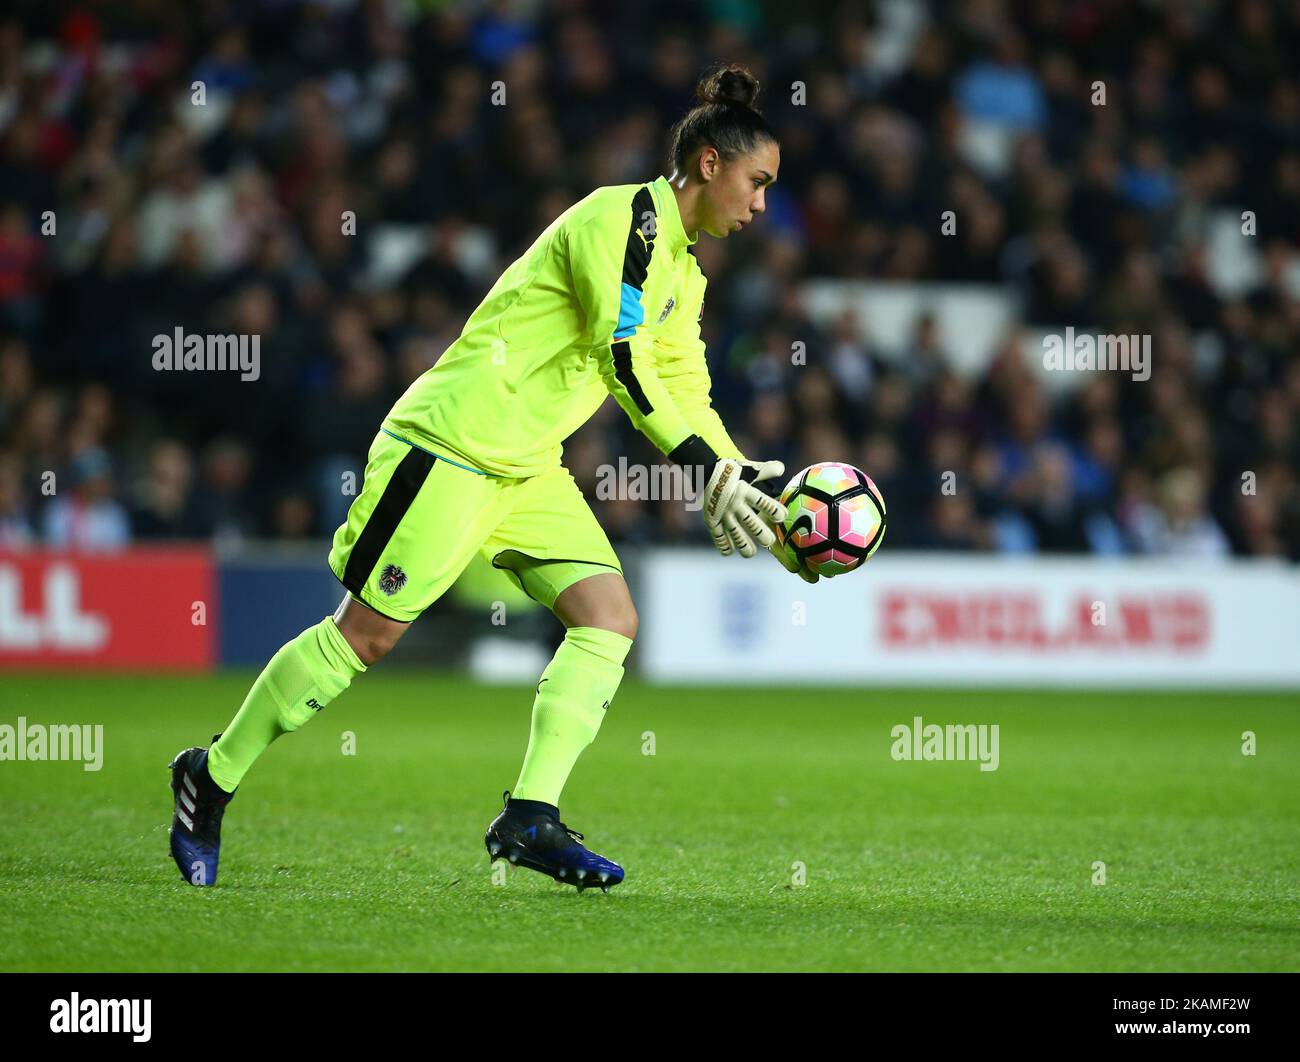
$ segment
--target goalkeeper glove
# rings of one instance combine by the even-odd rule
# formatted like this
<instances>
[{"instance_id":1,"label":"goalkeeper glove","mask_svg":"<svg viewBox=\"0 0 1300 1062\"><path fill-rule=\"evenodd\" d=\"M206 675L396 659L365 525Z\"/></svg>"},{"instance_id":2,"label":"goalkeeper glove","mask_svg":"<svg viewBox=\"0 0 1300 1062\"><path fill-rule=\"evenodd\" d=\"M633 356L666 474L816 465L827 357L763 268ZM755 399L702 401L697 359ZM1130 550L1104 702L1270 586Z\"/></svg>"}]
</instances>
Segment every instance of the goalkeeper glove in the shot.
<instances>
[{"instance_id":1,"label":"goalkeeper glove","mask_svg":"<svg viewBox=\"0 0 1300 1062\"><path fill-rule=\"evenodd\" d=\"M764 493L752 484L780 476L785 468L779 460L757 463L722 457L715 465L706 485L703 510L705 521L715 544L721 554L727 557L737 550L745 557L755 556L758 547L770 548L776 540L771 524L782 522L786 514L785 507L776 499Z\"/></svg>"},{"instance_id":2,"label":"goalkeeper glove","mask_svg":"<svg viewBox=\"0 0 1300 1062\"><path fill-rule=\"evenodd\" d=\"M819 575L811 571L778 539L774 536L773 541L766 547L787 571L798 575L809 584L819 581ZM782 476L784 472L784 465L779 460L760 463L741 461L744 471L741 476L749 482L756 483Z\"/></svg>"}]
</instances>

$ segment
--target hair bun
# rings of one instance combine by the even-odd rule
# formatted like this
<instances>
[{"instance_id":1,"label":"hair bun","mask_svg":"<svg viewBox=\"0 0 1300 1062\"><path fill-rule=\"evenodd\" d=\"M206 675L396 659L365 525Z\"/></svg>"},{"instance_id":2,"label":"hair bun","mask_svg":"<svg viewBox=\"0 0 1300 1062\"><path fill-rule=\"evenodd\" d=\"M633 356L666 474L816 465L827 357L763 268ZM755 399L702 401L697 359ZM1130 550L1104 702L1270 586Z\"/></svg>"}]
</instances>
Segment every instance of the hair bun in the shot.
<instances>
[{"instance_id":1,"label":"hair bun","mask_svg":"<svg viewBox=\"0 0 1300 1062\"><path fill-rule=\"evenodd\" d=\"M734 104L756 110L754 104L759 93L760 83L744 66L733 64L719 67L703 77L696 88L696 96L704 104Z\"/></svg>"}]
</instances>

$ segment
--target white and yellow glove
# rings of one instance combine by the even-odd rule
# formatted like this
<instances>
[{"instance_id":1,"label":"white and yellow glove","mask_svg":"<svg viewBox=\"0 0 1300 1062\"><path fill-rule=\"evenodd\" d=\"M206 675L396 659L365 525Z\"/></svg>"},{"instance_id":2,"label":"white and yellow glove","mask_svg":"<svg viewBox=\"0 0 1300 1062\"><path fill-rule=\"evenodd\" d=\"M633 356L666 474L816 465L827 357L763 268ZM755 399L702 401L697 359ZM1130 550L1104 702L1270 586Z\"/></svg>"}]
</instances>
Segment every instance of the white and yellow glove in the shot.
<instances>
[{"instance_id":1,"label":"white and yellow glove","mask_svg":"<svg viewBox=\"0 0 1300 1062\"><path fill-rule=\"evenodd\" d=\"M807 583L816 583L820 577L805 566L774 536L772 542L766 547L788 572L799 575ZM755 483L784 476L784 464L779 461L760 462L740 461L746 470L744 475L748 482Z\"/></svg>"},{"instance_id":2,"label":"white and yellow glove","mask_svg":"<svg viewBox=\"0 0 1300 1062\"><path fill-rule=\"evenodd\" d=\"M811 584L819 581L820 576L812 572L796 558L774 534L772 541L765 546L787 571L798 575L806 582ZM744 477L748 482L756 483L784 475L784 465L779 460L759 463L747 461L739 462L745 469ZM785 518L783 513L781 520Z\"/></svg>"},{"instance_id":3,"label":"white and yellow glove","mask_svg":"<svg viewBox=\"0 0 1300 1062\"><path fill-rule=\"evenodd\" d=\"M780 501L760 491L752 484L781 476L785 469L780 461L752 462L723 457L715 465L705 487L703 515L716 547L722 555L728 556L737 551L744 557L754 557L759 547L770 549L776 541L773 524L785 521L786 510Z\"/></svg>"}]
</instances>

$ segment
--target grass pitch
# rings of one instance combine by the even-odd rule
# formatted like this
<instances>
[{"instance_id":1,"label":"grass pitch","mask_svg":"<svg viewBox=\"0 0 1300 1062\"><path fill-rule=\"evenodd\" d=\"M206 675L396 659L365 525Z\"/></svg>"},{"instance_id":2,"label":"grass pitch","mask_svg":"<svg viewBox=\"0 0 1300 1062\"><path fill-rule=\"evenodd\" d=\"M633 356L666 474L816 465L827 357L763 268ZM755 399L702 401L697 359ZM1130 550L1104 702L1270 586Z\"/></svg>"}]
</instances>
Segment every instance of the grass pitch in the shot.
<instances>
[{"instance_id":1,"label":"grass pitch","mask_svg":"<svg viewBox=\"0 0 1300 1062\"><path fill-rule=\"evenodd\" d=\"M243 672L201 678L4 675L0 723L103 723L105 756L99 773L68 762L0 762L0 970L970 970L1300 970L1300 714L1293 694L653 689L628 677L565 793L563 819L629 873L610 895L577 892L526 870L491 871L481 836L516 774L527 736L532 688L480 688L457 676L393 671L368 675L304 729L277 742L254 767L226 815L219 886L198 890L182 883L166 851L171 802L166 764L182 746L204 743L228 722L254 676ZM928 723L998 723L1000 769L982 773L974 762L894 762L890 728L919 714ZM1242 755L1244 730L1257 734L1257 755ZM345 731L355 734L355 755L344 755ZM1096 861L1105 863L1105 884L1094 884Z\"/></svg>"}]
</instances>

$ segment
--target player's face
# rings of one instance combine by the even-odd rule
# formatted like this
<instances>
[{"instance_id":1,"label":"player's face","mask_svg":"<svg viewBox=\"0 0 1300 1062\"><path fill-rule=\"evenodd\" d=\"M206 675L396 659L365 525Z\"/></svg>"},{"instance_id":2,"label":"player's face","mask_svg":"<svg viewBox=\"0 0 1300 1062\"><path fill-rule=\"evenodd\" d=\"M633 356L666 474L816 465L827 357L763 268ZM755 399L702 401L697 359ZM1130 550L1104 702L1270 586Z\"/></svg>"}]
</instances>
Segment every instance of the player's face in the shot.
<instances>
[{"instance_id":1,"label":"player's face","mask_svg":"<svg viewBox=\"0 0 1300 1062\"><path fill-rule=\"evenodd\" d=\"M765 210L765 191L777 178L780 159L779 147L773 141L761 141L753 152L735 158L728 162L720 160L713 178L707 185L708 219L703 228L711 235L722 239L744 227Z\"/></svg>"}]
</instances>

